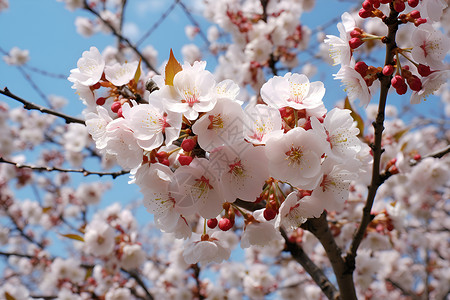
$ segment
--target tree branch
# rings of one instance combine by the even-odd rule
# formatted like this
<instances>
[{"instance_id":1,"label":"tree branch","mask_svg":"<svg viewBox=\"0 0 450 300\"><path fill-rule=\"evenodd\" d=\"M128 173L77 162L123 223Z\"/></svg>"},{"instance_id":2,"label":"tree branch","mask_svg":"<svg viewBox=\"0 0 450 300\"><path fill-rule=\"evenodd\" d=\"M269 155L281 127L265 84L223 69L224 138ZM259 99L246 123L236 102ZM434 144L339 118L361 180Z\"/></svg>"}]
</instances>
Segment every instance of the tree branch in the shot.
<instances>
[{"instance_id":1,"label":"tree branch","mask_svg":"<svg viewBox=\"0 0 450 300\"><path fill-rule=\"evenodd\" d=\"M324 248L332 266L339 288L341 299L349 300L350 299L357 299L356 292L352 276L354 268L350 268L345 262L342 256L342 252L336 243L332 233L329 228L328 224L326 211L325 210L319 218L310 218L300 227L307 230L316 236Z\"/></svg>"},{"instance_id":2,"label":"tree branch","mask_svg":"<svg viewBox=\"0 0 450 300\"><path fill-rule=\"evenodd\" d=\"M70 116L44 107L30 102L10 92L8 88L6 86L2 91L0 88L0 94L2 94L17 101L22 103L24 108L28 110L37 110L41 112L41 113L45 113L59 117L64 119L67 124L70 123L77 123L85 125L85 121L80 119L76 118Z\"/></svg>"},{"instance_id":3,"label":"tree branch","mask_svg":"<svg viewBox=\"0 0 450 300\"><path fill-rule=\"evenodd\" d=\"M385 109L388 93L391 83L392 76L385 76L381 74L381 87L378 111L376 120L373 124L375 132L375 140L372 147L373 157L372 179L369 188L366 203L363 209L363 215L359 226L355 233L349 250L345 258L348 267L353 271L355 267L355 259L358 248L364 236L367 227L373 218L371 211L377 190L382 183L380 172L380 167L381 155L383 151L382 146L382 134L384 129ZM394 60L394 51L397 47L395 40L398 27L398 14L393 7L392 2L390 5L390 15L385 21L385 23L388 27L389 31L387 37L385 63L384 65L393 64Z\"/></svg>"},{"instance_id":4,"label":"tree branch","mask_svg":"<svg viewBox=\"0 0 450 300\"><path fill-rule=\"evenodd\" d=\"M328 279L321 269L313 262L299 245L290 241L284 229L280 229L281 233L286 243L286 249L290 252L292 256L305 270L311 277L314 281L321 289L328 299L339 299L340 297L339 291L334 286Z\"/></svg>"},{"instance_id":5,"label":"tree branch","mask_svg":"<svg viewBox=\"0 0 450 300\"><path fill-rule=\"evenodd\" d=\"M70 173L81 173L85 176L92 175L97 175L101 177L104 176L110 176L114 179L119 176L124 175L129 173L129 171L124 170L116 172L101 172L89 171L83 168L81 169L67 169L56 167L43 167L21 164L7 160L1 157L0 158L0 163L4 163L8 164L13 165L18 168L26 168L42 172L43 171L50 172L54 171Z\"/></svg>"}]
</instances>

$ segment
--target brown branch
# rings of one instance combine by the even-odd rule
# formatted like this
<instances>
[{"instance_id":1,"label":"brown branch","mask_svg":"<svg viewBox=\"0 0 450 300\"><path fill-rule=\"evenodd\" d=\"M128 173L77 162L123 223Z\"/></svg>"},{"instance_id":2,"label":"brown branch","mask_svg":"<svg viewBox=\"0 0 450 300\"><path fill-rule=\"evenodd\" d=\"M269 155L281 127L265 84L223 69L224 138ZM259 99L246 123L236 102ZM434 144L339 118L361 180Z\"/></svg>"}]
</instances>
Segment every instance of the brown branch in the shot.
<instances>
[{"instance_id":1,"label":"brown branch","mask_svg":"<svg viewBox=\"0 0 450 300\"><path fill-rule=\"evenodd\" d=\"M17 101L22 103L24 108L28 110L37 110L41 112L41 113L45 113L59 117L64 119L67 124L70 123L74 123L85 124L85 121L77 118L72 117L68 115L58 112L54 110L50 109L44 107L30 102L10 92L8 88L6 86L2 91L0 88L0 94L2 94Z\"/></svg>"},{"instance_id":2,"label":"brown branch","mask_svg":"<svg viewBox=\"0 0 450 300\"><path fill-rule=\"evenodd\" d=\"M354 268L350 268L346 263L342 256L342 252L336 243L332 233L328 225L327 216L325 210L319 218L310 218L300 227L309 231L316 236L324 248L328 258L332 266L339 288L341 299L349 300L350 299L357 299L356 292L352 276Z\"/></svg>"},{"instance_id":3,"label":"brown branch","mask_svg":"<svg viewBox=\"0 0 450 300\"><path fill-rule=\"evenodd\" d=\"M420 296L419 298L415 293L404 288L398 283L393 280L389 278L385 279L385 280L393 286L401 291L403 295L410 297L414 300L420 300Z\"/></svg>"},{"instance_id":4,"label":"brown branch","mask_svg":"<svg viewBox=\"0 0 450 300\"><path fill-rule=\"evenodd\" d=\"M207 45L211 45L209 41L202 30L199 24L194 18L189 10L181 0L178 0L177 2L182 9L185 14L191 23L195 26L200 30L198 33L199 35L204 41Z\"/></svg>"},{"instance_id":5,"label":"brown branch","mask_svg":"<svg viewBox=\"0 0 450 300\"><path fill-rule=\"evenodd\" d=\"M390 87L392 75L390 76L385 76L380 74L381 87L379 105L376 120L373 124L375 132L375 140L372 147L373 157L372 179L369 187L365 207L364 205L362 218L359 226L355 233L349 250L345 258L345 260L349 268L353 271L355 267L355 259L358 248L364 236L367 227L373 218L371 211L377 190L382 183L380 172L380 163L383 150L381 146L382 142L382 134L384 129L385 109L388 91ZM393 64L394 58L394 51L397 47L395 40L398 27L398 23L397 18L399 13L394 10L392 2L389 7L391 8L389 17L385 21L386 26L387 24L389 30L388 35L386 38L386 48L385 65L389 64Z\"/></svg>"},{"instance_id":6,"label":"brown branch","mask_svg":"<svg viewBox=\"0 0 450 300\"><path fill-rule=\"evenodd\" d=\"M129 173L129 171L123 170L116 172L101 172L89 171L83 168L81 169L67 169L56 167L51 167L35 166L22 164L10 161L0 157L0 163L4 163L8 164L13 165L18 168L26 168L34 170L41 172L50 172L55 171L69 173L81 173L85 176L92 175L97 175L101 177L104 176L110 176L114 179L119 176L124 175Z\"/></svg>"},{"instance_id":7,"label":"brown branch","mask_svg":"<svg viewBox=\"0 0 450 300\"><path fill-rule=\"evenodd\" d=\"M281 229L281 233L286 243L286 249L290 252L292 256L305 270L319 287L328 299L339 299L340 297L339 291L336 288L328 279L322 270L315 264L298 244L290 241L285 231Z\"/></svg>"},{"instance_id":8,"label":"brown branch","mask_svg":"<svg viewBox=\"0 0 450 300\"><path fill-rule=\"evenodd\" d=\"M135 270L128 271L124 269L122 269L120 270L128 274L134 279L135 279L139 286L141 286L143 289L146 295L146 297L145 299L149 300L153 300L154 298L152 294L150 293L145 284L141 278L138 272Z\"/></svg>"},{"instance_id":9,"label":"brown branch","mask_svg":"<svg viewBox=\"0 0 450 300\"><path fill-rule=\"evenodd\" d=\"M87 2L87 0L84 0L84 9L85 9L96 16L104 24L110 29L114 36L115 36L121 40L137 54L148 68L157 74L159 74L159 73L142 54L127 38L122 35L108 22L101 17L99 13L91 8Z\"/></svg>"}]
</instances>

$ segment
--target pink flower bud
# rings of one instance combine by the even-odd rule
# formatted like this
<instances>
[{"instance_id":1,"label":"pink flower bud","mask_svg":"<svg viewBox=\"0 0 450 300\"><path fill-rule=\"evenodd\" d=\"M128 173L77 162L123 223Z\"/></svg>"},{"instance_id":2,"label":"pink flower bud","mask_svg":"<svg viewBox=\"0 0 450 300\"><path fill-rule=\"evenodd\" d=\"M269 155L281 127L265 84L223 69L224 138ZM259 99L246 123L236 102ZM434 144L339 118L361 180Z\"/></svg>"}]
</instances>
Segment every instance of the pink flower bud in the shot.
<instances>
[{"instance_id":1,"label":"pink flower bud","mask_svg":"<svg viewBox=\"0 0 450 300\"><path fill-rule=\"evenodd\" d=\"M373 5L368 1L370 0L365 0L362 4L363 9L370 11L374 10L373 9Z\"/></svg>"},{"instance_id":2,"label":"pink flower bud","mask_svg":"<svg viewBox=\"0 0 450 300\"><path fill-rule=\"evenodd\" d=\"M122 107L120 108L119 109L117 112L118 117L123 117L122 111Z\"/></svg>"},{"instance_id":3,"label":"pink flower bud","mask_svg":"<svg viewBox=\"0 0 450 300\"><path fill-rule=\"evenodd\" d=\"M407 86L404 82L403 85L402 85L398 88L396 88L396 92L400 95L402 95L406 93L407 91Z\"/></svg>"},{"instance_id":4,"label":"pink flower bud","mask_svg":"<svg viewBox=\"0 0 450 300\"><path fill-rule=\"evenodd\" d=\"M182 143L181 142L181 147L184 151L188 152L192 151L195 147L196 146L196 142L192 139L186 139L188 138L184 139Z\"/></svg>"},{"instance_id":5,"label":"pink flower bud","mask_svg":"<svg viewBox=\"0 0 450 300\"><path fill-rule=\"evenodd\" d=\"M160 163L169 167L170 165L170 163L168 159L166 158L164 159L159 161L159 163Z\"/></svg>"},{"instance_id":6,"label":"pink flower bud","mask_svg":"<svg viewBox=\"0 0 450 300\"><path fill-rule=\"evenodd\" d=\"M419 18L415 20L414 19L414 24L416 27L427 22L427 19Z\"/></svg>"},{"instance_id":7,"label":"pink flower bud","mask_svg":"<svg viewBox=\"0 0 450 300\"><path fill-rule=\"evenodd\" d=\"M350 33L350 36L353 38L360 38L360 37L362 33L362 31L358 28L353 29Z\"/></svg>"}]
</instances>

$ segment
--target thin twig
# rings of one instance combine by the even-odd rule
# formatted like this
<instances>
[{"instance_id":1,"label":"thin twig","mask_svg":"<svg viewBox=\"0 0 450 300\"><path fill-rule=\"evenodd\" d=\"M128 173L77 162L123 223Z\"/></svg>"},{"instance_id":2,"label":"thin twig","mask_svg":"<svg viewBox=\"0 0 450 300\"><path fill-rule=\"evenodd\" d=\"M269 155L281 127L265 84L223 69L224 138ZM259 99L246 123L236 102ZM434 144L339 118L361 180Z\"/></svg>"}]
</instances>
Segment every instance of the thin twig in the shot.
<instances>
[{"instance_id":1,"label":"thin twig","mask_svg":"<svg viewBox=\"0 0 450 300\"><path fill-rule=\"evenodd\" d=\"M84 0L84 9L85 9L96 16L97 18L111 30L112 34L121 40L137 54L148 68L157 74L159 74L159 73L134 45L125 37L118 32L116 28L107 21L102 18L99 13L91 8L87 2L87 0Z\"/></svg>"},{"instance_id":2,"label":"thin twig","mask_svg":"<svg viewBox=\"0 0 450 300\"><path fill-rule=\"evenodd\" d=\"M43 113L45 113L59 117L64 119L67 124L70 123L74 123L85 124L85 121L56 111L30 102L10 92L8 88L6 86L2 91L0 88L0 94L2 94L6 96L22 103L24 108L28 110L37 110Z\"/></svg>"},{"instance_id":3,"label":"thin twig","mask_svg":"<svg viewBox=\"0 0 450 300\"><path fill-rule=\"evenodd\" d=\"M0 163L4 163L8 164L13 165L18 168L26 168L42 172L50 172L55 171L69 173L80 173L84 175L84 176L93 175L97 175L101 177L104 176L110 176L114 179L119 176L124 175L129 173L130 172L126 170L122 170L117 172L101 172L89 171L83 168L81 169L67 169L56 167L51 167L35 166L23 164L18 163L7 160L1 157L0 158Z\"/></svg>"},{"instance_id":4,"label":"thin twig","mask_svg":"<svg viewBox=\"0 0 450 300\"><path fill-rule=\"evenodd\" d=\"M150 27L148 31L144 33L142 37L137 41L136 46L137 47L138 47L157 29L172 11L176 6L179 0L175 0L172 4L165 12L161 14L160 18Z\"/></svg>"},{"instance_id":5,"label":"thin twig","mask_svg":"<svg viewBox=\"0 0 450 300\"><path fill-rule=\"evenodd\" d=\"M336 288L328 279L322 270L315 264L298 244L290 241L285 231L281 229L281 233L286 243L286 249L290 252L292 256L305 270L311 277L314 281L321 289L328 299L339 299L340 295L338 290Z\"/></svg>"}]
</instances>

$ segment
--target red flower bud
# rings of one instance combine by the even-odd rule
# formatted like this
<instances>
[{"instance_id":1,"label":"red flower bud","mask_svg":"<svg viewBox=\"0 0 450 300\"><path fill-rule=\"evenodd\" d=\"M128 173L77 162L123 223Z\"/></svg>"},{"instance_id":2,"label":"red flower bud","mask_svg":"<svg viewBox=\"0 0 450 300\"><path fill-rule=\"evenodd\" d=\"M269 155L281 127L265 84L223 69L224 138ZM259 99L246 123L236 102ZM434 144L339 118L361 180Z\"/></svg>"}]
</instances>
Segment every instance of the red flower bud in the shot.
<instances>
[{"instance_id":1,"label":"red flower bud","mask_svg":"<svg viewBox=\"0 0 450 300\"><path fill-rule=\"evenodd\" d=\"M416 27L427 22L427 19L419 18L415 20L414 19L414 24Z\"/></svg>"},{"instance_id":2,"label":"red flower bud","mask_svg":"<svg viewBox=\"0 0 450 300\"><path fill-rule=\"evenodd\" d=\"M421 17L420 12L416 10L414 10L410 12L410 16L415 19L417 19Z\"/></svg>"},{"instance_id":3,"label":"red flower bud","mask_svg":"<svg viewBox=\"0 0 450 300\"><path fill-rule=\"evenodd\" d=\"M121 107L121 103L119 101L115 101L117 102L112 103L111 107L111 111L115 113L119 112L118 111Z\"/></svg>"},{"instance_id":4,"label":"red flower bud","mask_svg":"<svg viewBox=\"0 0 450 300\"><path fill-rule=\"evenodd\" d=\"M266 208L264 211L263 215L266 220L269 221L275 218L277 214L276 211L270 208Z\"/></svg>"},{"instance_id":5,"label":"red flower bud","mask_svg":"<svg viewBox=\"0 0 450 300\"><path fill-rule=\"evenodd\" d=\"M362 4L363 9L370 11L374 10L373 9L373 5L367 0L365 0Z\"/></svg>"},{"instance_id":6,"label":"red flower bud","mask_svg":"<svg viewBox=\"0 0 450 300\"><path fill-rule=\"evenodd\" d=\"M419 4L419 0L409 0L407 1L409 6L414 8L415 7Z\"/></svg>"},{"instance_id":7,"label":"red flower bud","mask_svg":"<svg viewBox=\"0 0 450 300\"><path fill-rule=\"evenodd\" d=\"M186 139L188 138L184 139L182 143L181 142L181 147L184 151L188 152L192 151L195 147L196 146L196 142L192 139Z\"/></svg>"},{"instance_id":8,"label":"red flower bud","mask_svg":"<svg viewBox=\"0 0 450 300\"><path fill-rule=\"evenodd\" d=\"M400 0L395 1L395 0L394 1L394 7L395 11L399 12L399 13L403 11L404 9L405 11L406 6L404 2Z\"/></svg>"},{"instance_id":9,"label":"red flower bud","mask_svg":"<svg viewBox=\"0 0 450 300\"><path fill-rule=\"evenodd\" d=\"M352 38L351 40L350 38L349 44L351 49L355 49L357 48L365 42L359 38Z\"/></svg>"},{"instance_id":10,"label":"red flower bud","mask_svg":"<svg viewBox=\"0 0 450 300\"><path fill-rule=\"evenodd\" d=\"M188 165L192 162L193 158L191 156L181 155L178 158L178 160L180 164L180 165L185 166L183 165Z\"/></svg>"},{"instance_id":11,"label":"red flower bud","mask_svg":"<svg viewBox=\"0 0 450 300\"><path fill-rule=\"evenodd\" d=\"M214 229L218 224L218 220L215 218L211 219L210 218L207 222L207 226L211 229Z\"/></svg>"},{"instance_id":12,"label":"red flower bud","mask_svg":"<svg viewBox=\"0 0 450 300\"><path fill-rule=\"evenodd\" d=\"M166 158L164 159L159 161L159 163L164 164L162 165L170 166L170 163L168 159Z\"/></svg>"},{"instance_id":13,"label":"red flower bud","mask_svg":"<svg viewBox=\"0 0 450 300\"><path fill-rule=\"evenodd\" d=\"M227 231L233 227L233 223L230 219L226 218L222 218L219 222L218 225L221 230L226 231Z\"/></svg>"},{"instance_id":14,"label":"red flower bud","mask_svg":"<svg viewBox=\"0 0 450 300\"><path fill-rule=\"evenodd\" d=\"M396 75L391 79L391 83L393 87L397 89L398 88L399 88L403 85L401 84L405 84L404 82L404 78L400 75Z\"/></svg>"},{"instance_id":15,"label":"red flower bud","mask_svg":"<svg viewBox=\"0 0 450 300\"><path fill-rule=\"evenodd\" d=\"M432 73L429 66L421 64L419 64L417 68L418 69L418 73L423 77L425 77L431 74Z\"/></svg>"},{"instance_id":16,"label":"red flower bud","mask_svg":"<svg viewBox=\"0 0 450 300\"><path fill-rule=\"evenodd\" d=\"M407 82L412 91L420 91L422 87L422 85L421 81L417 76L413 75L407 78Z\"/></svg>"},{"instance_id":17,"label":"red flower bud","mask_svg":"<svg viewBox=\"0 0 450 300\"><path fill-rule=\"evenodd\" d=\"M383 75L388 76L392 75L394 71L394 66L392 65L386 65L384 66L382 71Z\"/></svg>"},{"instance_id":18,"label":"red flower bud","mask_svg":"<svg viewBox=\"0 0 450 300\"><path fill-rule=\"evenodd\" d=\"M96 101L96 104L101 106L105 104L106 100L107 99L103 97L99 97Z\"/></svg>"},{"instance_id":19,"label":"red flower bud","mask_svg":"<svg viewBox=\"0 0 450 300\"><path fill-rule=\"evenodd\" d=\"M359 11L359 13L358 13L361 18L366 18L371 17L372 13L370 10L366 10L363 8L362 7Z\"/></svg>"},{"instance_id":20,"label":"red flower bud","mask_svg":"<svg viewBox=\"0 0 450 300\"><path fill-rule=\"evenodd\" d=\"M365 62L361 61L355 64L355 69L362 77L366 76L368 68L367 64Z\"/></svg>"}]
</instances>

